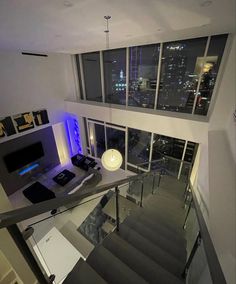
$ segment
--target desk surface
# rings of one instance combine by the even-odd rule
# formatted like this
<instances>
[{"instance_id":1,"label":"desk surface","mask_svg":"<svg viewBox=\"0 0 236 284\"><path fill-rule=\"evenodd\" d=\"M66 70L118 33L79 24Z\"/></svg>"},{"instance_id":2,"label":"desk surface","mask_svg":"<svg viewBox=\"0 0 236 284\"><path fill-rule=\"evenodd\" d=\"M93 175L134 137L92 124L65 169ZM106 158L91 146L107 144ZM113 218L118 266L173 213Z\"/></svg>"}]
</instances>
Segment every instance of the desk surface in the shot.
<instances>
[{"instance_id":1,"label":"desk surface","mask_svg":"<svg viewBox=\"0 0 236 284\"><path fill-rule=\"evenodd\" d=\"M123 196L119 195L118 199L119 201L119 213L120 221L123 222L126 217L130 215L130 212L134 209L138 208L138 205L130 201ZM116 201L115 194L113 194L113 195L103 209L103 212L115 220L116 218Z\"/></svg>"},{"instance_id":2,"label":"desk surface","mask_svg":"<svg viewBox=\"0 0 236 284\"><path fill-rule=\"evenodd\" d=\"M80 253L61 233L54 227L36 244L35 244L33 248L40 261L48 275L52 274L56 275L55 283L57 284L61 282L68 274L73 268L79 259L84 257Z\"/></svg>"}]
</instances>

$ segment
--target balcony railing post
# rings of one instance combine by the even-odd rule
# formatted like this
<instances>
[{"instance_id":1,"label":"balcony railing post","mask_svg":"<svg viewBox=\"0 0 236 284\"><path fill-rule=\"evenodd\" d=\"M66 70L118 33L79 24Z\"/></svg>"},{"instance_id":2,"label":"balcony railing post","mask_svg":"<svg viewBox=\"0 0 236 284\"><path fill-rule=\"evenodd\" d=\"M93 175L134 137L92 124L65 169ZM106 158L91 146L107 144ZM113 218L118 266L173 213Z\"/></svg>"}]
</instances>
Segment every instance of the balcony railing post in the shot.
<instances>
[{"instance_id":1,"label":"balcony railing post","mask_svg":"<svg viewBox=\"0 0 236 284\"><path fill-rule=\"evenodd\" d=\"M194 257L197 250L201 243L201 235L200 231L199 231L196 239L190 254L185 266L184 270L182 274L182 277L185 279L187 275L188 271Z\"/></svg>"},{"instance_id":2,"label":"balcony railing post","mask_svg":"<svg viewBox=\"0 0 236 284\"><path fill-rule=\"evenodd\" d=\"M117 185L115 188L116 204L116 231L119 232L120 219L119 216L119 190Z\"/></svg>"},{"instance_id":3,"label":"balcony railing post","mask_svg":"<svg viewBox=\"0 0 236 284\"><path fill-rule=\"evenodd\" d=\"M140 202L140 207L143 207L143 198L144 184L144 177L141 182L142 183L141 187L141 191Z\"/></svg>"},{"instance_id":4,"label":"balcony railing post","mask_svg":"<svg viewBox=\"0 0 236 284\"><path fill-rule=\"evenodd\" d=\"M152 194L154 194L155 183L155 179L156 175L154 173L153 175L153 179L152 190Z\"/></svg>"},{"instance_id":5,"label":"balcony railing post","mask_svg":"<svg viewBox=\"0 0 236 284\"><path fill-rule=\"evenodd\" d=\"M183 227L184 231L186 229L186 225L189 214L192 206L193 200L193 198L191 198L191 201L190 201L186 216L184 222Z\"/></svg>"},{"instance_id":6,"label":"balcony railing post","mask_svg":"<svg viewBox=\"0 0 236 284\"><path fill-rule=\"evenodd\" d=\"M35 259L26 242L24 239L22 234L19 229L17 225L16 224L14 225L8 226L7 229L12 238L28 264L34 274L36 278L40 284L45 284L52 283L50 279L43 273L39 265Z\"/></svg>"},{"instance_id":7,"label":"balcony railing post","mask_svg":"<svg viewBox=\"0 0 236 284\"><path fill-rule=\"evenodd\" d=\"M161 180L162 174L162 169L159 175L158 181L157 188L159 188Z\"/></svg>"}]
</instances>

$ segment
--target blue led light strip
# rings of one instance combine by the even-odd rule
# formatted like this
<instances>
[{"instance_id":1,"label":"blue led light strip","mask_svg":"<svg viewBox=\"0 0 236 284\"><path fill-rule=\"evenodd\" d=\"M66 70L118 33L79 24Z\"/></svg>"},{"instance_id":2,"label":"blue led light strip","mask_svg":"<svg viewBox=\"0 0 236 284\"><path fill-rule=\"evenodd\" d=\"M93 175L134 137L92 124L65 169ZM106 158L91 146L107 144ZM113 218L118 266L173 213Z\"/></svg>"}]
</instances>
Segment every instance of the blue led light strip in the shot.
<instances>
[{"instance_id":1,"label":"blue led light strip","mask_svg":"<svg viewBox=\"0 0 236 284\"><path fill-rule=\"evenodd\" d=\"M39 163L34 163L36 164L31 165L26 168L22 169L24 170L19 171L19 175L23 175L28 172L34 169L39 166Z\"/></svg>"}]
</instances>

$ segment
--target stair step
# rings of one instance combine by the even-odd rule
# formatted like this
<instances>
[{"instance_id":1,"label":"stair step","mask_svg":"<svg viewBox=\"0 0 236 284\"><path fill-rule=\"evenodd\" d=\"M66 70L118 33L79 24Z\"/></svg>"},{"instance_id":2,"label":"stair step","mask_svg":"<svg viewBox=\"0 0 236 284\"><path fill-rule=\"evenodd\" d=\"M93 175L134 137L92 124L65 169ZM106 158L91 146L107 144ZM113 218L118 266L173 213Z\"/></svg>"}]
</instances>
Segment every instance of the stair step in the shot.
<instances>
[{"instance_id":1,"label":"stair step","mask_svg":"<svg viewBox=\"0 0 236 284\"><path fill-rule=\"evenodd\" d=\"M63 284L76 284L80 283L81 284L95 284L93 283L100 284L106 284L107 282L103 279L101 277L92 267L81 258L80 259L66 278L63 282Z\"/></svg>"},{"instance_id":2,"label":"stair step","mask_svg":"<svg viewBox=\"0 0 236 284\"><path fill-rule=\"evenodd\" d=\"M172 191L174 192L161 188L159 188L158 192L155 194L160 195L167 198L168 199L173 201L174 202L179 203L183 203L183 195L184 191L178 192Z\"/></svg>"},{"instance_id":3,"label":"stair step","mask_svg":"<svg viewBox=\"0 0 236 284\"><path fill-rule=\"evenodd\" d=\"M179 208L179 209L183 208L184 203L183 196L181 200L174 198L166 193L159 192L153 195L150 195L149 198L146 199L147 203L148 203L152 204L159 201L161 201L172 205L170 206L174 208Z\"/></svg>"},{"instance_id":4,"label":"stair step","mask_svg":"<svg viewBox=\"0 0 236 284\"><path fill-rule=\"evenodd\" d=\"M156 245L184 263L186 259L186 251L185 247L180 247L178 243L175 242L168 239L168 238L161 235L151 230L151 229L144 225L134 218L130 216L131 217L127 218L121 226L124 224L136 231L145 238L146 238L154 244Z\"/></svg>"},{"instance_id":5,"label":"stair step","mask_svg":"<svg viewBox=\"0 0 236 284\"><path fill-rule=\"evenodd\" d=\"M158 278L158 284L183 283L180 279L183 269L183 265L164 252L158 248L153 246L152 244L148 244L144 247L142 246L141 250L125 240L117 233L111 233L104 241L103 245L119 258L149 283L156 284ZM145 254L147 249L152 256L155 252L155 257L154 259ZM133 233L137 239L141 240L142 244L145 244L142 241L142 236L139 237L134 231ZM168 267L169 269L164 268ZM155 261L158 260L158 262Z\"/></svg>"},{"instance_id":6,"label":"stair step","mask_svg":"<svg viewBox=\"0 0 236 284\"><path fill-rule=\"evenodd\" d=\"M154 221L149 218L143 214L139 214L138 217L139 222L148 227L155 232L160 234L172 241L176 241L180 246L186 246L186 240L184 236L185 232L186 231L182 230L182 233L176 233L173 229L172 231L170 227L169 229L166 225L156 221Z\"/></svg>"},{"instance_id":7,"label":"stair step","mask_svg":"<svg viewBox=\"0 0 236 284\"><path fill-rule=\"evenodd\" d=\"M166 215L167 214L171 216L173 215L177 215L179 217L183 217L185 213L185 209L184 211L183 207L174 207L171 203L165 202L160 198L160 200L158 200L151 202L144 203L144 208L147 209L154 210L157 212L158 212L162 213Z\"/></svg>"},{"instance_id":8,"label":"stair step","mask_svg":"<svg viewBox=\"0 0 236 284\"><path fill-rule=\"evenodd\" d=\"M159 215L164 216L174 222L180 223L178 222L183 222L185 214L185 212L183 208L181 208L175 209L171 207L171 205L164 203L163 203L160 201L156 202L155 205L153 204L150 205L150 204L145 205L144 209L148 211L152 211L155 215Z\"/></svg>"},{"instance_id":9,"label":"stair step","mask_svg":"<svg viewBox=\"0 0 236 284\"><path fill-rule=\"evenodd\" d=\"M156 214L155 212L147 210L146 208L141 208L131 212L131 217L134 216L134 218L138 218L137 217L142 215L146 218L155 223L159 223L164 226L169 230L172 231L172 232L182 236L183 234L183 227L182 229L183 222L179 223L179 224L174 223L173 220L170 220L166 218L167 217L162 214Z\"/></svg>"},{"instance_id":10,"label":"stair step","mask_svg":"<svg viewBox=\"0 0 236 284\"><path fill-rule=\"evenodd\" d=\"M114 255L102 245L97 246L88 258L87 261L92 268L104 279L110 284L122 284L126 283L133 284L147 284L147 282L124 263L120 259Z\"/></svg>"}]
</instances>

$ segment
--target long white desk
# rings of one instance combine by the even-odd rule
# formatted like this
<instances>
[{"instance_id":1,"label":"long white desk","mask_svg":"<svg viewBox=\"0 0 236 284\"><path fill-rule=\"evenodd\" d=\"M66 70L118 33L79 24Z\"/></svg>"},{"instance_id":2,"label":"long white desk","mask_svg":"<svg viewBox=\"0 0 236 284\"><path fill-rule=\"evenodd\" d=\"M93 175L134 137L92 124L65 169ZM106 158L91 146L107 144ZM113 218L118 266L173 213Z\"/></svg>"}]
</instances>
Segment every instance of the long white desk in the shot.
<instances>
[{"instance_id":1,"label":"long white desk","mask_svg":"<svg viewBox=\"0 0 236 284\"><path fill-rule=\"evenodd\" d=\"M78 261L82 256L78 250L54 227L37 243L33 247L33 248L43 267L48 275L55 274L56 278L54 283L58 284L62 282Z\"/></svg>"}]
</instances>

